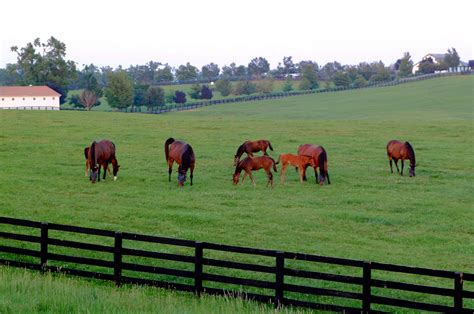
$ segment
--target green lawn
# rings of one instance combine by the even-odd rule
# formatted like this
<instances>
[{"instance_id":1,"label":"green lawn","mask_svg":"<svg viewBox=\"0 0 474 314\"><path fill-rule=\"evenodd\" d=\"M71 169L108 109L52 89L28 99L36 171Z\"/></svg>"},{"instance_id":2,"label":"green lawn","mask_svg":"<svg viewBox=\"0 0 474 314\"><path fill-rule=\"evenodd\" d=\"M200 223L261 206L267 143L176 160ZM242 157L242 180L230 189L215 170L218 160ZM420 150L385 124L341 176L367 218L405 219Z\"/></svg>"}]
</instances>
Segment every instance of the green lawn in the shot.
<instances>
[{"instance_id":1,"label":"green lawn","mask_svg":"<svg viewBox=\"0 0 474 314\"><path fill-rule=\"evenodd\" d=\"M160 115L130 114L107 112L88 112L0 111L0 213L4 216L236 245L289 251L474 273L474 215L473 76L456 76L388 87L293 97L275 100L212 106L189 111ZM265 188L265 173L255 173L257 187L232 185L233 157L237 148L245 139L269 138L275 151L269 153L276 159L280 153L295 153L299 144L308 143L324 145L328 153L331 186L318 187L313 178L302 186L295 171L287 171L285 187L279 184L279 173L273 189ZM118 181L109 180L92 185L84 175L83 148L94 140L106 138L115 142L120 169ZM169 183L162 144L170 136L188 141L198 156L193 185L178 189L174 169L173 182ZM415 150L418 165L415 178L390 173L384 145L391 139L409 140Z\"/></svg>"}]
</instances>

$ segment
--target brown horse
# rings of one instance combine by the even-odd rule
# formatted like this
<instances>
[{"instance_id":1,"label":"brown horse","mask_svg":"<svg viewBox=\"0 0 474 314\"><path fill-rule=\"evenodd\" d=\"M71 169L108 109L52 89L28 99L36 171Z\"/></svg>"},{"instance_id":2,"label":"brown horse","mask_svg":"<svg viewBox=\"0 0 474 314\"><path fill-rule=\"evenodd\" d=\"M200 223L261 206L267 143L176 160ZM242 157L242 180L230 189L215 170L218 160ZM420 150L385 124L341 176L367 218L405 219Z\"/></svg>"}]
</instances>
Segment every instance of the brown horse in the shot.
<instances>
[{"instance_id":1,"label":"brown horse","mask_svg":"<svg viewBox=\"0 0 474 314\"><path fill-rule=\"evenodd\" d=\"M183 186L186 179L186 174L189 168L190 170L190 185L193 186L193 173L195 166L195 156L193 150L191 146L185 142L181 141L176 141L171 137L166 140L164 145L165 149L165 156L168 164L169 170L169 179L170 183L171 181L172 166L174 161L179 165L178 172L178 182L179 186Z\"/></svg>"},{"instance_id":2,"label":"brown horse","mask_svg":"<svg viewBox=\"0 0 474 314\"><path fill-rule=\"evenodd\" d=\"M90 176L90 168L89 157L88 159L90 147L86 147L84 148L85 162L85 176ZM107 166L107 170L110 176L110 169L108 164ZM106 171L105 167L104 170L105 171Z\"/></svg>"},{"instance_id":3,"label":"brown horse","mask_svg":"<svg viewBox=\"0 0 474 314\"><path fill-rule=\"evenodd\" d=\"M390 140L387 144L386 148L390 166L391 170L391 173L393 173L392 162L392 158L395 162L396 167L398 172L400 172L397 164L398 160L401 160L401 175L403 175L404 163L405 158L410 160L410 168L409 173L410 177L415 176L415 170L416 162L414 150L409 142L405 142L403 143L399 141L395 140Z\"/></svg>"},{"instance_id":4,"label":"brown horse","mask_svg":"<svg viewBox=\"0 0 474 314\"><path fill-rule=\"evenodd\" d=\"M282 163L281 176L280 175L281 182L283 185L285 180L284 176L288 165L294 166L299 172L300 178L300 182L303 183L304 172L306 168L310 165L314 168L316 166L313 158L314 157L302 155L286 154L280 154L278 160L276 164Z\"/></svg>"},{"instance_id":5,"label":"brown horse","mask_svg":"<svg viewBox=\"0 0 474 314\"><path fill-rule=\"evenodd\" d=\"M327 158L327 154L325 150L322 146L317 146L310 144L304 144L299 146L298 151L298 155L302 155L309 156L313 157L314 162L312 166L314 170L316 180L322 187L327 178L328 184L331 184L328 171ZM306 169L308 165L306 165L303 172L303 180L306 180ZM318 166L320 172L318 177L317 170Z\"/></svg>"},{"instance_id":6,"label":"brown horse","mask_svg":"<svg viewBox=\"0 0 474 314\"><path fill-rule=\"evenodd\" d=\"M275 172L277 172L274 159L268 156L260 156L258 157L247 157L238 163L235 170L233 177L233 181L234 185L237 185L239 181L240 175L243 169L245 172L242 181L242 185L244 184L244 180L248 174L252 182L253 186L256 186L252 174L252 170L258 170L263 168L267 174L268 179L267 188L269 184L273 186L273 175L271 171L272 166Z\"/></svg>"},{"instance_id":7,"label":"brown horse","mask_svg":"<svg viewBox=\"0 0 474 314\"><path fill-rule=\"evenodd\" d=\"M105 169L108 168L109 163L112 163L113 168L114 182L117 178L117 175L119 168L118 162L115 155L116 151L115 145L110 141L104 140L97 142L93 141L90 147L88 155L88 162L91 170L90 179L94 184L96 180L100 182L100 171L101 165L104 169L103 179L107 178Z\"/></svg>"},{"instance_id":8,"label":"brown horse","mask_svg":"<svg viewBox=\"0 0 474 314\"><path fill-rule=\"evenodd\" d=\"M271 145L270 141L262 139L263 140L250 141L246 141L241 145L239 146L235 155L234 164L235 167L239 163L240 159L244 152L248 154L246 155L252 157L254 152L263 151L263 155L268 155L266 151L269 147L273 152L273 148Z\"/></svg>"}]
</instances>

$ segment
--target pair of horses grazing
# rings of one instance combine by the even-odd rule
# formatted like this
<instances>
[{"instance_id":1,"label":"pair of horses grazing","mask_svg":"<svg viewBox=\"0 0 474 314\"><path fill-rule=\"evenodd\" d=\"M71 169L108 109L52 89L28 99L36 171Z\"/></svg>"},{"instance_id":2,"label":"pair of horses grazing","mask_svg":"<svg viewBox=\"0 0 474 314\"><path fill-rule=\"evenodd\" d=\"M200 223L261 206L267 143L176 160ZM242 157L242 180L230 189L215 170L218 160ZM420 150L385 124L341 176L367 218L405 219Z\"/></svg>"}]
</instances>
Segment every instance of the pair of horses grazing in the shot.
<instances>
[{"instance_id":1,"label":"pair of horses grazing","mask_svg":"<svg viewBox=\"0 0 474 314\"><path fill-rule=\"evenodd\" d=\"M404 164L404 160L408 159L410 162L409 176L411 177L415 176L415 171L416 163L415 154L413 148L409 142L405 142L403 143L397 140L392 140L387 143L386 147L391 173L393 173L392 158L395 162L397 170L402 176L403 174ZM401 174L398 166L398 160L401 160Z\"/></svg>"},{"instance_id":2,"label":"pair of horses grazing","mask_svg":"<svg viewBox=\"0 0 474 314\"><path fill-rule=\"evenodd\" d=\"M193 186L193 173L195 166L196 158L193 149L190 145L183 141L177 141L171 137L166 140L164 145L166 161L167 161L169 169L169 180L171 183L171 177L173 162L175 162L179 165L178 172L178 182L179 186L183 187L186 180L186 174L189 168L190 172L190 185Z\"/></svg>"},{"instance_id":3,"label":"pair of horses grazing","mask_svg":"<svg viewBox=\"0 0 474 314\"><path fill-rule=\"evenodd\" d=\"M253 141L246 141L241 145L238 148L236 153L234 157L234 166L237 166L243 153L247 153L247 156L253 157L253 153L257 152L262 151L264 155L268 155L266 151L269 147L273 152L273 148L271 145L270 141L263 139L259 140Z\"/></svg>"},{"instance_id":4,"label":"pair of horses grazing","mask_svg":"<svg viewBox=\"0 0 474 314\"><path fill-rule=\"evenodd\" d=\"M92 142L91 146L84 149L84 153L86 158L86 176L90 171L90 179L93 184L97 181L95 180L100 181L100 168L103 167L104 171L103 176L104 181L106 177L106 169L109 170L110 175L109 164L111 163L113 168L114 182L117 178L117 175L119 168L118 162L115 155L116 149L114 143L107 140L103 140L98 142L94 141Z\"/></svg>"}]
</instances>

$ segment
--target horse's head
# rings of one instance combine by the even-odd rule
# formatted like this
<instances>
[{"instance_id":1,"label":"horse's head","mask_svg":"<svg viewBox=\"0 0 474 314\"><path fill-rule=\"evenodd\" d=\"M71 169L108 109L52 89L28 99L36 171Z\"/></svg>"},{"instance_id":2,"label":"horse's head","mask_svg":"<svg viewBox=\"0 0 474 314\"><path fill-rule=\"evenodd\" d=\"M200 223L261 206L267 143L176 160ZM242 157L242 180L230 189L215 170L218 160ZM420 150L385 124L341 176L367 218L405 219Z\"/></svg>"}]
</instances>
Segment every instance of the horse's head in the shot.
<instances>
[{"instance_id":1,"label":"horse's head","mask_svg":"<svg viewBox=\"0 0 474 314\"><path fill-rule=\"evenodd\" d=\"M233 178L233 184L236 185L239 183L240 173L234 173Z\"/></svg>"},{"instance_id":2,"label":"horse's head","mask_svg":"<svg viewBox=\"0 0 474 314\"><path fill-rule=\"evenodd\" d=\"M416 165L410 165L409 174L410 177L414 177L415 175L415 169Z\"/></svg>"},{"instance_id":3,"label":"horse's head","mask_svg":"<svg viewBox=\"0 0 474 314\"><path fill-rule=\"evenodd\" d=\"M117 176L120 166L121 165L115 164L117 165L113 165L113 169L114 181L117 180Z\"/></svg>"},{"instance_id":4,"label":"horse's head","mask_svg":"<svg viewBox=\"0 0 474 314\"><path fill-rule=\"evenodd\" d=\"M178 183L180 187L184 186L184 182L186 181L186 171L184 170L178 170Z\"/></svg>"},{"instance_id":5,"label":"horse's head","mask_svg":"<svg viewBox=\"0 0 474 314\"><path fill-rule=\"evenodd\" d=\"M320 174L319 174L318 178L318 182L320 186L323 186L326 180L326 177Z\"/></svg>"},{"instance_id":6,"label":"horse's head","mask_svg":"<svg viewBox=\"0 0 474 314\"><path fill-rule=\"evenodd\" d=\"M97 165L92 166L90 170L90 179L92 183L95 183L98 177L98 173L100 165L99 165L95 164Z\"/></svg>"}]
</instances>

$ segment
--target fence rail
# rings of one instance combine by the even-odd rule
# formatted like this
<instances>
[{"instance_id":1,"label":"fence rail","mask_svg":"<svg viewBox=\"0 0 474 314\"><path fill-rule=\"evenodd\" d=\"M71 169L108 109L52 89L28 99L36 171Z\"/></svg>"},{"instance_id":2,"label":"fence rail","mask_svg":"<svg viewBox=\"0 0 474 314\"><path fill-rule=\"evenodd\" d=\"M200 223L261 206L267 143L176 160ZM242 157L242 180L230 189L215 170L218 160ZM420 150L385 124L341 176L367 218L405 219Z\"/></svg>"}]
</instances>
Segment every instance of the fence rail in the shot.
<instances>
[{"instance_id":1,"label":"fence rail","mask_svg":"<svg viewBox=\"0 0 474 314\"><path fill-rule=\"evenodd\" d=\"M381 312L377 308L387 309L402 308L442 312L460 312L473 313L473 309L467 307L474 304L474 292L463 288L465 282L474 282L474 274L396 265L306 254L234 246L112 231L0 217L0 226L17 232L0 231L0 264L43 271L60 272L73 275L112 281L118 286L125 284L149 285L191 292L198 294L232 295L267 303L273 303L276 308L287 305L334 311ZM425 284L401 282L375 278L374 273L379 271L395 274L425 276L451 281L450 287L429 286ZM362 276L317 271L286 265L295 262L330 265L328 267L357 270ZM192 251L193 255L159 252L137 248L139 243L161 244ZM271 265L262 265L240 260L232 262L227 256L232 253L262 259L270 259ZM71 235L76 238L82 235L90 235L114 244L106 245L58 238ZM444 297L444 302L428 303L425 298L416 298L407 293ZM246 278L242 275L222 273L230 270L245 271L267 277L263 278ZM314 286L315 283L345 284L355 288L350 291L338 289L333 286ZM380 295L380 290L406 292L399 297ZM108 258L87 257L81 254L85 250L108 256ZM71 249L67 254L54 253L50 250L57 247ZM207 257L213 252L225 252L226 259ZM141 258L140 263L124 261L125 257ZM190 269L178 269L174 262L194 267ZM134 248L124 247L124 240L131 242ZM177 278L186 279L186 283L176 282ZM35 250L30 247L39 244L39 248ZM54 231L55 237L50 237L50 231ZM151 259L155 264L145 264ZM135 275L123 274L124 270ZM20 230L30 234L16 233ZM96 268L106 269L100 273ZM213 272L217 267L221 273ZM30 235L37 231L40 235ZM30 262L36 258L40 262ZM60 262L60 266L50 265ZM139 277L135 273L146 274Z\"/></svg>"}]
</instances>

